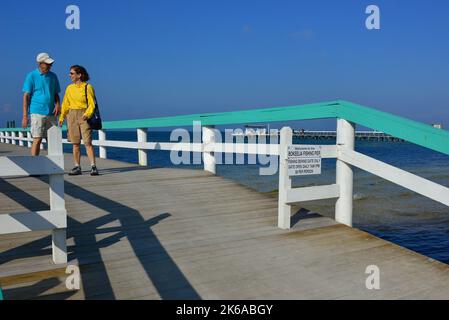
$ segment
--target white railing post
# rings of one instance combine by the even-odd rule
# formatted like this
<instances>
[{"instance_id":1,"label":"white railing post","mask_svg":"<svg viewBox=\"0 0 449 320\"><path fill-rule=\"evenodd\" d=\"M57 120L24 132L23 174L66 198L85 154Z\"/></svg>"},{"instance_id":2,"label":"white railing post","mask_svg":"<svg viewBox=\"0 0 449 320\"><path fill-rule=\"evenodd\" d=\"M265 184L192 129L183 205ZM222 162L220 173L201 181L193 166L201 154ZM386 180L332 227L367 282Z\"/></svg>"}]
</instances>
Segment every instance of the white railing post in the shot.
<instances>
[{"instance_id":1,"label":"white railing post","mask_svg":"<svg viewBox=\"0 0 449 320\"><path fill-rule=\"evenodd\" d=\"M22 131L20 131L19 134L19 146L23 147L24 145L24 140L23 142L24 135Z\"/></svg>"},{"instance_id":2,"label":"white railing post","mask_svg":"<svg viewBox=\"0 0 449 320\"><path fill-rule=\"evenodd\" d=\"M102 146L99 146L99 157L102 159L107 159L107 154L106 147ZM103 130L98 130L98 137L100 142L102 141L106 141L106 132Z\"/></svg>"},{"instance_id":3,"label":"white railing post","mask_svg":"<svg viewBox=\"0 0 449 320\"><path fill-rule=\"evenodd\" d=\"M64 173L53 175L49 175L50 195L50 211L65 211L64 188ZM59 264L67 263L66 231L66 228L62 229L54 229L52 233L52 243L53 259L54 263ZM64 170L64 161L62 143L62 133L59 127L54 126L48 130L48 156L60 156L59 160L57 164Z\"/></svg>"},{"instance_id":4,"label":"white railing post","mask_svg":"<svg viewBox=\"0 0 449 320\"><path fill-rule=\"evenodd\" d=\"M203 152L203 154L204 170L209 172L213 174L216 174L216 163L215 152ZM203 126L202 129L202 134L203 146L213 144L216 142L222 142L220 141L216 141L215 131L215 127L213 126Z\"/></svg>"},{"instance_id":5,"label":"white railing post","mask_svg":"<svg viewBox=\"0 0 449 320\"><path fill-rule=\"evenodd\" d=\"M31 148L32 146L32 141L30 140L26 142L28 143L27 144L28 148ZM32 139L31 133L29 130L27 133L27 139Z\"/></svg>"},{"instance_id":6,"label":"white railing post","mask_svg":"<svg viewBox=\"0 0 449 320\"><path fill-rule=\"evenodd\" d=\"M290 176L288 174L288 164L287 160L288 156L288 146L292 145L292 141L293 133L291 127L283 127L280 132L279 157L279 187L278 194L279 192L278 201L278 227L282 229L290 229L291 223L291 206L287 204L287 192L291 189L292 183Z\"/></svg>"},{"instance_id":7,"label":"white railing post","mask_svg":"<svg viewBox=\"0 0 449 320\"><path fill-rule=\"evenodd\" d=\"M147 150L143 149L138 149L138 155L139 165L143 166L147 166L148 164L148 159ZM147 142L147 128L141 128L137 129L137 136L138 142Z\"/></svg>"},{"instance_id":8,"label":"white railing post","mask_svg":"<svg viewBox=\"0 0 449 320\"><path fill-rule=\"evenodd\" d=\"M15 140L16 136L16 133L12 131L10 134L11 138L11 144L13 145L17 145L17 141Z\"/></svg>"},{"instance_id":9,"label":"white railing post","mask_svg":"<svg viewBox=\"0 0 449 320\"><path fill-rule=\"evenodd\" d=\"M344 162L337 156L336 171L336 183L339 187L340 191L340 196L336 202L335 215L335 220L338 222L352 227L353 203L353 173L352 166ZM337 119L337 149L338 147L354 150L355 142L355 124L343 119Z\"/></svg>"},{"instance_id":10,"label":"white railing post","mask_svg":"<svg viewBox=\"0 0 449 320\"><path fill-rule=\"evenodd\" d=\"M40 146L41 151L42 150L44 150L44 143L45 143L48 141L44 138L42 138ZM48 132L47 130L47 134L48 136Z\"/></svg>"},{"instance_id":11,"label":"white railing post","mask_svg":"<svg viewBox=\"0 0 449 320\"><path fill-rule=\"evenodd\" d=\"M1 136L0 141L0 143L5 143L5 137L4 139L5 133L6 132L0 132L0 138Z\"/></svg>"}]
</instances>

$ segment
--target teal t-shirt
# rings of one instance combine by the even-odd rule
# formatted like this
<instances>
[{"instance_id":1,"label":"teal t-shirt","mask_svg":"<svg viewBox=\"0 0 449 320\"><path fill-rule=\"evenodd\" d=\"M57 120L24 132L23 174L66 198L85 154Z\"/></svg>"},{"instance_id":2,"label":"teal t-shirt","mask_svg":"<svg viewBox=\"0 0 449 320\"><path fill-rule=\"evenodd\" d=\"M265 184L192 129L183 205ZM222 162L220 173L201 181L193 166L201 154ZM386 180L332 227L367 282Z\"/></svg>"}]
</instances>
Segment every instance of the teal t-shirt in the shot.
<instances>
[{"instance_id":1,"label":"teal t-shirt","mask_svg":"<svg viewBox=\"0 0 449 320\"><path fill-rule=\"evenodd\" d=\"M30 113L33 114L47 115L51 115L54 109L55 105L55 95L60 92L60 85L57 76L53 72L49 72L45 74L41 74L40 70L36 69L28 74L26 77L23 88L23 92L27 92L31 95L30 108Z\"/></svg>"}]
</instances>

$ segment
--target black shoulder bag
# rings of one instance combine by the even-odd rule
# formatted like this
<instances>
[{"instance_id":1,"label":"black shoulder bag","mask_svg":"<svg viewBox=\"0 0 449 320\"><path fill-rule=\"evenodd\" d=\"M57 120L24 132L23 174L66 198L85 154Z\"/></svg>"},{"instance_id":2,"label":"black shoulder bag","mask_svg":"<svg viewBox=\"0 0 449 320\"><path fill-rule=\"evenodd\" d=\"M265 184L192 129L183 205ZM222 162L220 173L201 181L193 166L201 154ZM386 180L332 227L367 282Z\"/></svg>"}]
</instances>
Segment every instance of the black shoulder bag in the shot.
<instances>
[{"instance_id":1,"label":"black shoulder bag","mask_svg":"<svg viewBox=\"0 0 449 320\"><path fill-rule=\"evenodd\" d=\"M102 128L102 122L98 105L95 97L95 107L94 112L91 118L90 117L87 121L91 129L96 130L101 130ZM85 89L85 94L87 103L87 107L89 107L89 105L87 91L88 84L86 84Z\"/></svg>"}]
</instances>

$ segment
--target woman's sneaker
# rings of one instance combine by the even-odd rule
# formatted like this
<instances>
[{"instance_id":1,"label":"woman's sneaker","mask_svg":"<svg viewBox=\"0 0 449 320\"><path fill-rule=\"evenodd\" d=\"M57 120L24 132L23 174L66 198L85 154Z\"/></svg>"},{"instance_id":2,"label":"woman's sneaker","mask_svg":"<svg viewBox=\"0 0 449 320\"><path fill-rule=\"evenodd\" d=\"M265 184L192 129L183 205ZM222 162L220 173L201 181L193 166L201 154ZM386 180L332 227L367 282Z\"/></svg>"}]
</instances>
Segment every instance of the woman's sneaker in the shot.
<instances>
[{"instance_id":1,"label":"woman's sneaker","mask_svg":"<svg viewBox=\"0 0 449 320\"><path fill-rule=\"evenodd\" d=\"M90 175L93 176L98 176L99 174L98 170L96 166L92 166L91 168Z\"/></svg>"},{"instance_id":2,"label":"woman's sneaker","mask_svg":"<svg viewBox=\"0 0 449 320\"><path fill-rule=\"evenodd\" d=\"M79 166L77 166L73 168L69 173L70 176L80 175L82 174L81 167Z\"/></svg>"}]
</instances>

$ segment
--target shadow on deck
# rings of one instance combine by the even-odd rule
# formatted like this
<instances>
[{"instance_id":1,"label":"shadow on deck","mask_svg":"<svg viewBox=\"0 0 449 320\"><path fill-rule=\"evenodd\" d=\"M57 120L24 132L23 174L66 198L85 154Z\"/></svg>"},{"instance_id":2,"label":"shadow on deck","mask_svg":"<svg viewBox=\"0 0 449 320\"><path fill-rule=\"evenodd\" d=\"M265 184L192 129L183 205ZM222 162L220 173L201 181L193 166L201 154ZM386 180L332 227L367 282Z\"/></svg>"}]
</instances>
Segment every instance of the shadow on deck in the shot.
<instances>
[{"instance_id":1,"label":"shadow on deck","mask_svg":"<svg viewBox=\"0 0 449 320\"><path fill-rule=\"evenodd\" d=\"M199 299L200 297L164 249L164 248L150 229L156 224L169 217L170 213L163 213L151 219L145 221L138 211L115 201L106 198L66 181L65 186L66 195L92 205L109 213L85 223L81 223L72 217L68 217L68 239L73 238L75 244L68 247L68 261L76 260L82 275L82 285L86 299L94 299L98 297L109 299L116 299L99 249L110 246L124 238L128 240L136 257L138 258L148 277L156 287L158 293L162 299ZM47 256L51 255L51 249L47 248L51 240L51 236L48 236L0 253L0 266L18 257L26 257ZM29 210L48 210L48 204L21 190L2 178L0 181L2 193L12 199L26 199L18 203ZM11 298L34 297L60 284L57 279L46 279L31 287L14 289L4 291L6 299ZM103 226L116 220L120 222L121 227L101 228ZM97 235L115 233L99 241L95 239ZM131 168L114 169L115 172L129 172ZM68 297L74 293L63 293L56 298ZM158 260L148 259L149 255L158 257ZM113 207L113 212L109 210Z\"/></svg>"}]
</instances>

